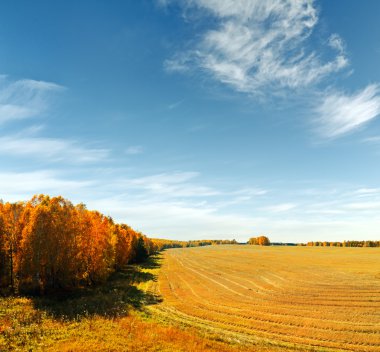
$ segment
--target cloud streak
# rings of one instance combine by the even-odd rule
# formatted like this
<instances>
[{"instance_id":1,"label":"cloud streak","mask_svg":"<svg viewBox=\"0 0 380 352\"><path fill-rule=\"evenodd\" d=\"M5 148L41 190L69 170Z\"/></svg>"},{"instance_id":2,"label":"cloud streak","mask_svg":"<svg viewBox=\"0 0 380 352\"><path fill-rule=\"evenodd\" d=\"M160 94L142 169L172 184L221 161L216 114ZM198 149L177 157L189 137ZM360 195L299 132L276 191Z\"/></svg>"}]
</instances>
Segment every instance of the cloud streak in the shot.
<instances>
[{"instance_id":1,"label":"cloud streak","mask_svg":"<svg viewBox=\"0 0 380 352\"><path fill-rule=\"evenodd\" d=\"M52 162L64 161L70 163L91 163L104 160L109 156L110 150L99 148L89 148L82 146L82 143L70 139L62 138L56 138L40 137L35 135L44 127L40 126L31 126L18 133L2 136L0 138L0 154L7 156L27 157ZM8 123L13 121L26 119L38 116L42 114L48 109L51 102L53 93L64 90L66 88L55 83L28 79L14 80L10 80L5 74L0 77L0 124Z\"/></svg>"},{"instance_id":2,"label":"cloud streak","mask_svg":"<svg viewBox=\"0 0 380 352\"><path fill-rule=\"evenodd\" d=\"M380 88L378 84L372 84L353 94L347 94L340 92L336 92L328 93L321 99L320 103L316 109L318 129L321 135L327 138L336 138L358 129L368 123L376 117L380 115Z\"/></svg>"},{"instance_id":3,"label":"cloud streak","mask_svg":"<svg viewBox=\"0 0 380 352\"><path fill-rule=\"evenodd\" d=\"M216 28L206 31L201 37L200 41L190 50L176 54L172 59L165 61L165 67L170 71L182 71L195 67L212 76L216 81L229 85L238 91L253 94L261 94L264 88L274 90L289 88L294 89L314 84L330 74L338 71L349 65L345 54L343 41L337 34L333 34L328 41L328 45L335 54L333 59L325 62L316 52L308 49L308 39L318 21L318 14L313 2L308 0L296 1L269 0L265 1L257 0L188 0L182 3L187 10L196 10L205 12L217 21Z\"/></svg>"},{"instance_id":4,"label":"cloud streak","mask_svg":"<svg viewBox=\"0 0 380 352\"><path fill-rule=\"evenodd\" d=\"M254 234L266 233L273 241L300 241L332 239L330 234L334 234L333 240L342 240L352 238L374 238L380 219L377 215L380 205L379 194L373 189L368 187L341 189L335 194L315 194L306 201L295 196L293 190L289 190L289 194L277 195L275 199L270 195L277 193L275 189L268 192L261 189L248 188L229 192L218 189L211 189L207 185L196 181L201 175L196 172L177 172L119 179L119 174L109 174L107 170L88 175L87 179L79 180L72 174L56 170L43 170L26 172L0 172L0 198L9 201L25 200L37 193L60 194L76 202L84 201L90 209L96 209L113 217L116 221L128 223L151 236L187 239L204 238L235 238L243 241ZM249 212L244 213L240 212L240 205L248 201L251 195L253 199L249 206ZM230 203L220 204L220 197L224 200L230 199ZM369 194L365 201L361 198L361 193ZM281 197L289 201L283 203L278 201ZM244 195L248 196L241 199L236 198ZM368 221L368 213L373 214Z\"/></svg>"},{"instance_id":5,"label":"cloud streak","mask_svg":"<svg viewBox=\"0 0 380 352\"><path fill-rule=\"evenodd\" d=\"M194 182L194 179L200 175L196 172L175 172L173 173L165 173L135 178L131 178L120 181L121 186L127 189L135 189L146 191L153 195L159 196L161 198L166 198L195 197L197 198L202 197L207 197L220 195L220 192L207 186L200 185Z\"/></svg>"},{"instance_id":6,"label":"cloud streak","mask_svg":"<svg viewBox=\"0 0 380 352\"><path fill-rule=\"evenodd\" d=\"M379 84L371 84L350 95L333 88L326 94L320 93L320 88L317 84L348 67L349 63L346 52L346 46L342 38L336 33L332 33L317 50L315 38L311 36L317 28L319 18L314 0L302 0L298 1L288 0L186 0L182 1L166 0L160 4L167 7L172 3L180 3L189 22L207 18L210 24L197 38L187 43L186 49L177 52L163 64L168 71L182 72L195 69L218 82L231 87L236 91L245 93L256 98L269 95L283 95L290 91L297 92L305 91L310 100L316 101L317 106L313 111L318 134L324 138L335 139L360 128L380 114L380 91Z\"/></svg>"},{"instance_id":7,"label":"cloud streak","mask_svg":"<svg viewBox=\"0 0 380 352\"><path fill-rule=\"evenodd\" d=\"M129 146L125 151L126 154L129 155L133 155L142 154L144 152L144 148L143 147L139 145L134 145L136 146Z\"/></svg>"},{"instance_id":8,"label":"cloud streak","mask_svg":"<svg viewBox=\"0 0 380 352\"><path fill-rule=\"evenodd\" d=\"M70 163L92 163L104 160L109 156L109 150L103 149L86 148L82 146L77 142L71 140L58 138L34 137L21 134L15 134L8 136L0 137L0 153L7 156L11 155L21 157L32 157L35 159L43 159L44 161L55 162L64 161Z\"/></svg>"},{"instance_id":9,"label":"cloud streak","mask_svg":"<svg viewBox=\"0 0 380 352\"><path fill-rule=\"evenodd\" d=\"M62 176L63 175L58 176L58 173L51 170L39 170L41 171L19 172L0 172L0 197L6 201L16 201L25 200L35 194L41 193L56 194L67 194L71 192L81 191L85 188L93 185L93 182L89 181L78 181L70 180Z\"/></svg>"},{"instance_id":10,"label":"cloud streak","mask_svg":"<svg viewBox=\"0 0 380 352\"><path fill-rule=\"evenodd\" d=\"M278 213L287 212L297 207L297 204L291 203L281 203L283 204L279 204L271 206L269 206L262 209L266 211L269 212Z\"/></svg>"},{"instance_id":11,"label":"cloud streak","mask_svg":"<svg viewBox=\"0 0 380 352\"><path fill-rule=\"evenodd\" d=\"M25 119L37 116L42 113L48 108L50 99L52 93L63 90L64 87L54 83L27 79L13 81L9 80L7 76L1 74L0 79L0 124L16 120Z\"/></svg>"}]
</instances>

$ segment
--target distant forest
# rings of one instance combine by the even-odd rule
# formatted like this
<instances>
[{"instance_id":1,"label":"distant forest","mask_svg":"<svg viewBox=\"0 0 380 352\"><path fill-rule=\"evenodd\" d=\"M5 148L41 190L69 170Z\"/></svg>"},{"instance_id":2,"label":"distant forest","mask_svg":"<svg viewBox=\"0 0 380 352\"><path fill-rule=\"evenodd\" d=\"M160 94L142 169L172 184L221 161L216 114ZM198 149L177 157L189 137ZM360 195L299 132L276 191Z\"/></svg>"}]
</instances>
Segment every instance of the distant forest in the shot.
<instances>
[{"instance_id":1,"label":"distant forest","mask_svg":"<svg viewBox=\"0 0 380 352\"><path fill-rule=\"evenodd\" d=\"M327 241L319 242L321 241L313 242L309 242L305 245L309 246L313 246L334 247L380 247L380 241L373 241L370 240L366 241L354 241L334 242L325 242Z\"/></svg>"}]
</instances>

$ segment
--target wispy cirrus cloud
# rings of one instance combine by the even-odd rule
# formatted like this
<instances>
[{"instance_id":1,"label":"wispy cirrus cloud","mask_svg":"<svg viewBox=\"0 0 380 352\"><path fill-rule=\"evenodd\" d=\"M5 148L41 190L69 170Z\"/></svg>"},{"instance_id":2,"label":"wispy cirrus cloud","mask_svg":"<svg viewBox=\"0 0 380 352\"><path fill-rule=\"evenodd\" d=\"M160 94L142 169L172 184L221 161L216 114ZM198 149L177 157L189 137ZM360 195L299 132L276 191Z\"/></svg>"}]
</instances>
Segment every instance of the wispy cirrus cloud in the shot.
<instances>
[{"instance_id":1,"label":"wispy cirrus cloud","mask_svg":"<svg viewBox=\"0 0 380 352\"><path fill-rule=\"evenodd\" d=\"M380 209L380 201L368 201L366 202L357 202L346 204L345 207L347 209L358 211L379 211Z\"/></svg>"},{"instance_id":2,"label":"wispy cirrus cloud","mask_svg":"<svg viewBox=\"0 0 380 352\"><path fill-rule=\"evenodd\" d=\"M177 101L168 105L168 109L171 110L173 110L179 107L184 101L184 99Z\"/></svg>"},{"instance_id":3,"label":"wispy cirrus cloud","mask_svg":"<svg viewBox=\"0 0 380 352\"><path fill-rule=\"evenodd\" d=\"M130 187L136 189L144 190L153 194L162 197L176 198L181 197L206 197L220 195L220 192L207 186L201 185L193 180L200 175L196 172L175 172L173 173L165 173L135 178L127 179L123 181L125 187Z\"/></svg>"},{"instance_id":4,"label":"wispy cirrus cloud","mask_svg":"<svg viewBox=\"0 0 380 352\"><path fill-rule=\"evenodd\" d=\"M335 91L326 93L322 98L315 110L317 116L316 121L318 130L322 136L329 138L335 138L353 131L363 126L375 118L380 115L380 86L377 84L372 84L354 94L346 94L342 92Z\"/></svg>"},{"instance_id":5,"label":"wispy cirrus cloud","mask_svg":"<svg viewBox=\"0 0 380 352\"><path fill-rule=\"evenodd\" d=\"M380 136L369 136L371 137L367 137L362 140L363 142L368 143L375 144L379 144L380 142Z\"/></svg>"},{"instance_id":6,"label":"wispy cirrus cloud","mask_svg":"<svg viewBox=\"0 0 380 352\"><path fill-rule=\"evenodd\" d=\"M1 137L0 138L0 154L8 156L29 157L27 158L33 157L33 159L42 159L46 161L52 162L64 161L68 163L91 163L104 160L109 156L110 152L108 149L87 148L78 142L72 140L59 138L50 138L33 136L26 134L20 133Z\"/></svg>"},{"instance_id":7,"label":"wispy cirrus cloud","mask_svg":"<svg viewBox=\"0 0 380 352\"><path fill-rule=\"evenodd\" d=\"M278 204L265 207L262 209L268 212L278 213L285 212L289 211L296 208L298 205L294 203L281 203L283 204Z\"/></svg>"},{"instance_id":8,"label":"wispy cirrus cloud","mask_svg":"<svg viewBox=\"0 0 380 352\"><path fill-rule=\"evenodd\" d=\"M362 197L363 196L370 196L378 194L380 194L380 188L359 188L353 193Z\"/></svg>"},{"instance_id":9,"label":"wispy cirrus cloud","mask_svg":"<svg viewBox=\"0 0 380 352\"><path fill-rule=\"evenodd\" d=\"M340 189L335 195L323 193L309 197L307 201L297 198L291 198L294 194L293 190L281 196L289 200L281 202L271 196L276 190L267 192L259 188L247 188L228 192L222 189L209 188L200 178L201 174L197 172L177 172L136 177L131 176L120 179L119 173L110 173L106 170L98 170L97 174L80 180L75 173L50 170L20 172L14 171L0 172L0 198L12 201L29 199L33 194L46 193L53 195L62 195L76 202L85 201L89 209L96 209L110 215L118 222L125 222L151 236L188 239L195 238L235 238L242 241L255 234L265 233L274 241L293 241L362 239L376 238L380 218L377 214L380 207L380 197L371 187L351 187L347 189ZM249 205L251 211L243 213L239 211L241 203L245 203L252 194L255 200ZM363 193L372 194L364 201L359 195ZM236 195L246 196L237 200ZM219 199L231 201L221 203Z\"/></svg>"},{"instance_id":10,"label":"wispy cirrus cloud","mask_svg":"<svg viewBox=\"0 0 380 352\"><path fill-rule=\"evenodd\" d=\"M376 215L379 208L379 202L374 201L359 203L352 198L352 203L346 204L346 200L342 199L321 204L314 204L315 198L308 204L286 203L269 205L264 208L259 202L248 215L233 211L233 203L227 213L223 211L224 205L205 202L195 203L189 200L181 201L177 199L152 198L147 194L143 197L130 198L116 197L99 198L91 202L91 206L113 215L116 219L130 224L154 237L179 238L185 239L204 238L236 238L241 241L245 241L254 234L266 234L274 241L283 241L285 237L289 242L302 242L314 240L332 240L341 241L349 239L375 239L377 235L377 229L380 223L380 217ZM368 219L367 213L371 211L373 215Z\"/></svg>"},{"instance_id":11,"label":"wispy cirrus cloud","mask_svg":"<svg viewBox=\"0 0 380 352\"><path fill-rule=\"evenodd\" d=\"M344 68L349 64L345 53L343 40L336 34L331 35L328 41L328 45L335 54L332 60L323 60L317 52L309 49L308 40L318 21L318 13L313 1L271 0L264 1L258 0L188 0L180 3L188 11L194 10L205 13L216 20L216 28L205 31L201 36L201 40L189 50L182 52L176 53L174 57L165 62L166 69L170 71L183 71L190 68L197 68L209 74L216 80L232 87L238 91L253 94L261 94L264 87L276 90L287 88L293 89L308 86L316 83L325 77Z\"/></svg>"},{"instance_id":12,"label":"wispy cirrus cloud","mask_svg":"<svg viewBox=\"0 0 380 352\"><path fill-rule=\"evenodd\" d=\"M25 200L38 193L57 194L69 194L72 192L83 191L83 189L94 185L93 181L86 181L72 180L55 171L49 170L41 170L37 171L16 172L14 171L0 172L0 198L1 198L7 201L16 201Z\"/></svg>"},{"instance_id":13,"label":"wispy cirrus cloud","mask_svg":"<svg viewBox=\"0 0 380 352\"><path fill-rule=\"evenodd\" d=\"M308 99L316 101L317 127L320 137L333 139L340 137L357 129L380 114L380 101L379 84L371 84L351 95L333 88L326 94L320 93L320 87L316 84L349 66L344 40L336 33L330 34L323 43L319 43L320 47L316 50L315 41L311 36L317 27L319 16L316 4L313 0L294 1L290 0L185 0L180 2L175 0L160 1L162 6L170 6L173 2L181 5L189 22L211 17L210 25L194 40L188 43L187 48L175 53L173 57L167 60L164 65L167 70L181 72L195 69L206 74L218 82L230 86L235 90L257 97L314 87L308 94Z\"/></svg>"},{"instance_id":14,"label":"wispy cirrus cloud","mask_svg":"<svg viewBox=\"0 0 380 352\"><path fill-rule=\"evenodd\" d=\"M142 154L144 152L144 148L142 146L138 145L133 145L135 146L129 146L125 151L126 154L129 155L133 155Z\"/></svg>"},{"instance_id":15,"label":"wispy cirrus cloud","mask_svg":"<svg viewBox=\"0 0 380 352\"><path fill-rule=\"evenodd\" d=\"M45 128L43 125L27 127L17 133L4 135L0 137L0 153L7 156L30 157L50 162L64 161L70 163L90 163L104 160L110 155L109 150L102 148L94 148L83 146L85 143L69 139L38 136L38 132ZM18 120L26 119L38 116L44 113L50 107L52 100L52 94L65 89L64 87L55 83L28 79L12 80L3 74L0 78L0 124Z\"/></svg>"},{"instance_id":16,"label":"wispy cirrus cloud","mask_svg":"<svg viewBox=\"0 0 380 352\"><path fill-rule=\"evenodd\" d=\"M229 191L212 187L202 182L200 173L188 171L188 172L179 171L135 177L123 177L114 179L104 188L112 194L118 194L118 197L109 197L118 201L130 203L145 209L145 211L154 204L161 204L161 212L165 213L165 207L170 208L170 212L186 213L193 214L205 212L208 213L218 213L221 209L225 209L244 204L258 199L265 195L267 191L261 188L247 188ZM178 221L173 219L176 223L178 227Z\"/></svg>"},{"instance_id":17,"label":"wispy cirrus cloud","mask_svg":"<svg viewBox=\"0 0 380 352\"><path fill-rule=\"evenodd\" d=\"M6 75L0 75L0 124L7 122L34 117L44 112L48 108L51 96L51 94L64 89L64 87L54 83L49 82L32 80L28 79L14 80L9 79Z\"/></svg>"}]
</instances>

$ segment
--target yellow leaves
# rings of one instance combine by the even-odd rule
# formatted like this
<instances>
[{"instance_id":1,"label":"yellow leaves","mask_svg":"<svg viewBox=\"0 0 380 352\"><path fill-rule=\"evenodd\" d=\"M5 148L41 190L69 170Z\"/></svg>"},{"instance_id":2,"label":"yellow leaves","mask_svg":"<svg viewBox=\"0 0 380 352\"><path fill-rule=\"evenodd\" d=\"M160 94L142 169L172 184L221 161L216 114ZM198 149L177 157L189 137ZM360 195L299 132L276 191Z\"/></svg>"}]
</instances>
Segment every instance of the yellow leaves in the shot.
<instances>
[{"instance_id":1,"label":"yellow leaves","mask_svg":"<svg viewBox=\"0 0 380 352\"><path fill-rule=\"evenodd\" d=\"M249 239L248 244L255 245L260 245L265 246L270 245L270 241L269 241L268 237L264 236L261 236L257 237L253 237Z\"/></svg>"},{"instance_id":2,"label":"yellow leaves","mask_svg":"<svg viewBox=\"0 0 380 352\"><path fill-rule=\"evenodd\" d=\"M137 260L139 238L146 247L146 251L151 254L154 247L149 239L125 225L114 224L113 220L96 211L90 211L82 204L75 206L69 201L60 196L56 197L50 197L46 195L36 195L29 201L25 203L10 203L0 204L0 261L6 262L8 257L9 239L12 238L12 246L14 253L15 266L7 262L0 274L0 286L8 286L10 277L17 276L19 290L44 292L48 290L66 289L87 284L88 285L105 281L116 268ZM7 244L4 238L8 239Z\"/></svg>"}]
</instances>

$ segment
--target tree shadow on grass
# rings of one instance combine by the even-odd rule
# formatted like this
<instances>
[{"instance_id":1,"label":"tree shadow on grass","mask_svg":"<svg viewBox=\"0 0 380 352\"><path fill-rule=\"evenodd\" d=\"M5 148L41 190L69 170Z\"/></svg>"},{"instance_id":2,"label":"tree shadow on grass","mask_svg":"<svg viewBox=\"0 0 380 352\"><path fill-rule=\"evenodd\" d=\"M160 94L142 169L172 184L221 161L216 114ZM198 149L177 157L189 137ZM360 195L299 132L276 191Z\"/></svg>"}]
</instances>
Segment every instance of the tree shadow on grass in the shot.
<instances>
[{"instance_id":1,"label":"tree shadow on grass","mask_svg":"<svg viewBox=\"0 0 380 352\"><path fill-rule=\"evenodd\" d=\"M140 264L140 267L143 269L156 269L161 267L162 254L160 253L157 254L148 258L145 262Z\"/></svg>"},{"instance_id":2,"label":"tree shadow on grass","mask_svg":"<svg viewBox=\"0 0 380 352\"><path fill-rule=\"evenodd\" d=\"M156 276L151 273L141 270L147 268L158 268L160 256L156 255L149 258L146 263L138 265L130 265L115 273L102 285L94 287L78 289L77 291L55 293L48 296L38 296L32 297L33 304L36 309L44 311L54 318L62 320L80 320L87 317L94 316L100 316L110 318L115 318L128 315L129 311L133 309L143 310L144 306L156 304L162 301L160 296L144 291L135 286L135 284L151 281L157 281Z\"/></svg>"}]
</instances>

